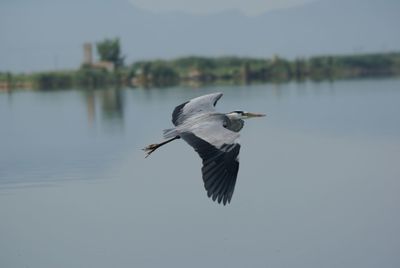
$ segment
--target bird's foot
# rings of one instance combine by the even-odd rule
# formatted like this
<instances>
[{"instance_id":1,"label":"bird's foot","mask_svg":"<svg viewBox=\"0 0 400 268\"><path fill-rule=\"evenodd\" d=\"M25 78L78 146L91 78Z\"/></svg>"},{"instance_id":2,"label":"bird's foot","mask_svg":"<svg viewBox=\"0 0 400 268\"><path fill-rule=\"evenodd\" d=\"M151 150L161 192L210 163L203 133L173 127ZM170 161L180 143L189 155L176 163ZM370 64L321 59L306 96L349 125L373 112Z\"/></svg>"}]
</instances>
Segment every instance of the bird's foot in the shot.
<instances>
[{"instance_id":1,"label":"bird's foot","mask_svg":"<svg viewBox=\"0 0 400 268\"><path fill-rule=\"evenodd\" d=\"M146 155L145 158L146 158L158 148L160 147L160 144L151 144L141 150L145 151Z\"/></svg>"},{"instance_id":2,"label":"bird's foot","mask_svg":"<svg viewBox=\"0 0 400 268\"><path fill-rule=\"evenodd\" d=\"M147 153L145 158L146 158L157 149L162 146L172 141L180 138L180 136L176 136L170 139L157 144L151 144L144 148L142 149Z\"/></svg>"}]
</instances>

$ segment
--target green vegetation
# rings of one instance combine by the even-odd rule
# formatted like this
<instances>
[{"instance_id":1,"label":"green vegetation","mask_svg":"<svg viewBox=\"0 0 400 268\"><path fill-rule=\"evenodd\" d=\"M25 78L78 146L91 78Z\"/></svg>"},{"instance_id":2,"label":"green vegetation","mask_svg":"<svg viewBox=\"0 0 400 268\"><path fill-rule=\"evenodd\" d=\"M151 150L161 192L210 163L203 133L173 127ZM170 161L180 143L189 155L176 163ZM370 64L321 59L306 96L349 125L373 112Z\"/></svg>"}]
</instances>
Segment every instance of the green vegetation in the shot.
<instances>
[{"instance_id":1,"label":"green vegetation","mask_svg":"<svg viewBox=\"0 0 400 268\"><path fill-rule=\"evenodd\" d=\"M120 54L120 47L119 38L114 39L106 39L103 41L97 43L97 50L101 63L88 63L84 64L77 70L42 72L30 74L20 74L16 75L9 73L0 73L0 88L8 89L13 88L28 88L51 89L78 87L92 88L113 85L128 85L128 68L122 68L124 59Z\"/></svg>"},{"instance_id":2,"label":"green vegetation","mask_svg":"<svg viewBox=\"0 0 400 268\"><path fill-rule=\"evenodd\" d=\"M134 84L138 85L157 86L163 85L167 86L173 83L197 82L201 83L220 82L232 82L236 83L249 82L279 82L283 81L296 80L300 81L306 79L318 80L329 79L329 80L372 76L392 76L400 74L400 53L386 53L384 54L372 54L341 56L320 56L307 59L297 59L290 61L276 56L271 59L241 58L237 57L220 57L216 58L198 57L188 57L167 61L160 60L150 61L143 61L134 63L131 68Z\"/></svg>"},{"instance_id":3,"label":"green vegetation","mask_svg":"<svg viewBox=\"0 0 400 268\"><path fill-rule=\"evenodd\" d=\"M23 74L13 75L0 73L0 89L19 88L50 89L56 89L77 87L94 88L115 85L128 85L127 75L129 75L124 71L109 72L104 69L99 69L83 67L79 70L63 71L43 72L31 74Z\"/></svg>"},{"instance_id":4,"label":"green vegetation","mask_svg":"<svg viewBox=\"0 0 400 268\"><path fill-rule=\"evenodd\" d=\"M165 86L174 85L179 83L179 74L176 69L172 68L167 62L158 60L159 61L147 62L139 62L135 64L130 70L131 77L135 79L138 84L142 85Z\"/></svg>"},{"instance_id":5,"label":"green vegetation","mask_svg":"<svg viewBox=\"0 0 400 268\"><path fill-rule=\"evenodd\" d=\"M46 89L76 87L100 87L110 85L126 85L150 87L161 87L175 85L181 83L240 83L263 82L283 82L293 80L301 81L306 79L317 80L330 80L363 77L380 76L393 76L400 75L400 53L367 54L335 56L320 56L303 59L288 60L276 56L271 59L265 59L230 57L187 57L169 60L138 61L128 67L123 67L123 59L120 55L119 39L106 40L97 44L99 56L103 59L111 61L119 67L112 70L95 65L83 66L78 70L55 72L45 72L26 75L22 74L0 73L0 88L26 87Z\"/></svg>"},{"instance_id":6,"label":"green vegetation","mask_svg":"<svg viewBox=\"0 0 400 268\"><path fill-rule=\"evenodd\" d=\"M97 52L98 52L101 61L106 61L114 63L115 67L118 68L123 66L124 64L124 57L121 56L120 42L118 38L114 38L116 39L106 39L100 42L96 43Z\"/></svg>"}]
</instances>

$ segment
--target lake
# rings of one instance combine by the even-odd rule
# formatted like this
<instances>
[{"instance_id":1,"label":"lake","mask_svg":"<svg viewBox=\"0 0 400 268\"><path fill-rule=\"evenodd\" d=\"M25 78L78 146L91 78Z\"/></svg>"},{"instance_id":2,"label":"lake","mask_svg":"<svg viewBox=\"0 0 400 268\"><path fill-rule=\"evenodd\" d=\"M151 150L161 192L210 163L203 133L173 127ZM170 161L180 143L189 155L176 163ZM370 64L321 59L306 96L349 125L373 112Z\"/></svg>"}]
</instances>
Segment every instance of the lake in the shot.
<instances>
[{"instance_id":1,"label":"lake","mask_svg":"<svg viewBox=\"0 0 400 268\"><path fill-rule=\"evenodd\" d=\"M215 86L196 88L80 90L0 92L0 267L66 267L333 267L400 267L400 79L367 79L329 82L314 82L233 86ZM239 110L266 113L267 117L247 120L241 135L240 171L231 204L224 207L207 198L201 177L201 160L191 147L179 140L163 147L146 159L141 148L162 140L162 130L171 127L171 114L174 107L190 98L220 90L224 94L216 109L225 112Z\"/></svg>"}]
</instances>

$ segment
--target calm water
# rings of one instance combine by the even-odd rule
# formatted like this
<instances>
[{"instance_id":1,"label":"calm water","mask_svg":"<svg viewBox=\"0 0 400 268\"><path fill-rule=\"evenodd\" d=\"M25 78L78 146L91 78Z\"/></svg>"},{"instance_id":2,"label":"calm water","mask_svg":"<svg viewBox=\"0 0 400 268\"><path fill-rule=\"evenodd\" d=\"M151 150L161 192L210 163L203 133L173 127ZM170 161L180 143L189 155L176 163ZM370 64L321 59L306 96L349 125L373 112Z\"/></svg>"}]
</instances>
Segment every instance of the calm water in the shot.
<instances>
[{"instance_id":1,"label":"calm water","mask_svg":"<svg viewBox=\"0 0 400 268\"><path fill-rule=\"evenodd\" d=\"M254 86L156 89L148 90L139 89L41 92L17 91L0 95L0 267L20 267L202 267L400 267L400 79L372 80ZM245 110L268 113L268 118L248 120L241 136L241 167L232 203L224 208L208 199L202 185L199 157L183 141L177 141L161 149L145 160L140 149L146 145L161 140L162 129L171 127L170 115L174 107L186 100L216 90L225 92L218 106L219 111Z\"/></svg>"}]
</instances>

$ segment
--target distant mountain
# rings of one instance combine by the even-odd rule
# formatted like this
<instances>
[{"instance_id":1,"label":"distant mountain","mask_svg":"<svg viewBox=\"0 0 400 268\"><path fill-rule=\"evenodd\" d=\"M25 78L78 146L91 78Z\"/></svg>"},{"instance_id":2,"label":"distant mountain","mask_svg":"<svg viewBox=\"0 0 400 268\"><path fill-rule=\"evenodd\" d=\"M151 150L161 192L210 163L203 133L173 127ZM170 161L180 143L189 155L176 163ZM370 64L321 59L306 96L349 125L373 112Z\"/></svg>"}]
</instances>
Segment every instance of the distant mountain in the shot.
<instances>
[{"instance_id":1,"label":"distant mountain","mask_svg":"<svg viewBox=\"0 0 400 268\"><path fill-rule=\"evenodd\" d=\"M297 7L271 11L256 17L248 17L234 10L207 15L196 15L179 12L155 13L134 7L128 0L60 0L12 1L6 0L0 4L0 71L29 71L71 68L76 68L82 61L82 43L89 41L99 41L107 37L120 37L123 51L127 56L127 63L140 59L169 58L190 55L201 55L208 56L231 55L263 57L269 57L275 54L290 58L324 54L344 54L356 52L385 51L400 51L400 0L319 0Z\"/></svg>"}]
</instances>

